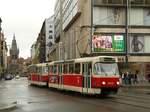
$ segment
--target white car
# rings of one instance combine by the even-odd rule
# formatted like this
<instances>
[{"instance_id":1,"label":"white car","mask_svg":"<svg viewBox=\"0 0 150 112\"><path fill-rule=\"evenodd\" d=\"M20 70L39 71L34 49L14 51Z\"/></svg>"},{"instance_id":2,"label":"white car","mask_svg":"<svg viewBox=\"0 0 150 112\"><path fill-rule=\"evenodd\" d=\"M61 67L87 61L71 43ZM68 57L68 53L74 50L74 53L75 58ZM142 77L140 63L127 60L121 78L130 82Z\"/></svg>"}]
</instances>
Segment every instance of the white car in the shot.
<instances>
[{"instance_id":1,"label":"white car","mask_svg":"<svg viewBox=\"0 0 150 112\"><path fill-rule=\"evenodd\" d=\"M19 79L20 77L21 76L17 75L16 74L15 79Z\"/></svg>"}]
</instances>

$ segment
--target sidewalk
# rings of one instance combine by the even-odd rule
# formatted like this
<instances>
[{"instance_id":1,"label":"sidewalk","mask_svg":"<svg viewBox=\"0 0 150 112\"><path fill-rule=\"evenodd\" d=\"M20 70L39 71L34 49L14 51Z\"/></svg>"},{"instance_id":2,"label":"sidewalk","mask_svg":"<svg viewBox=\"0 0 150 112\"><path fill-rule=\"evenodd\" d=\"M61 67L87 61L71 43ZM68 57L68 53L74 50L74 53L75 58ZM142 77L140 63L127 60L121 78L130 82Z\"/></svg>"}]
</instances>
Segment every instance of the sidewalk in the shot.
<instances>
[{"instance_id":1,"label":"sidewalk","mask_svg":"<svg viewBox=\"0 0 150 112\"><path fill-rule=\"evenodd\" d=\"M0 111L3 110L10 109L16 107L17 103L16 101L14 102L0 102Z\"/></svg>"},{"instance_id":2,"label":"sidewalk","mask_svg":"<svg viewBox=\"0 0 150 112\"><path fill-rule=\"evenodd\" d=\"M142 82L140 82L136 84L125 84L127 85L123 84L120 86L123 88L141 88L150 89L150 83L146 81Z\"/></svg>"},{"instance_id":3,"label":"sidewalk","mask_svg":"<svg viewBox=\"0 0 150 112\"><path fill-rule=\"evenodd\" d=\"M141 82L137 84L130 84L132 85L126 84L127 85L123 84L122 84L119 90L119 92L127 92L138 93L142 94L140 93L145 94L150 94L150 82L149 84L146 80L145 82Z\"/></svg>"}]
</instances>

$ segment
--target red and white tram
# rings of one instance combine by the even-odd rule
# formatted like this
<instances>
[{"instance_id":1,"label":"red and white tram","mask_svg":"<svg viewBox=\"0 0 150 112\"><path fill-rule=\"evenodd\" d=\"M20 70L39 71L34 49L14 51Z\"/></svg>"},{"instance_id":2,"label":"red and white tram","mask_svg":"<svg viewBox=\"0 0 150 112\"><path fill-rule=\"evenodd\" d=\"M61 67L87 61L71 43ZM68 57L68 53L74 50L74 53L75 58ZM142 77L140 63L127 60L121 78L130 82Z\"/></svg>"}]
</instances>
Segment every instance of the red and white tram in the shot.
<instances>
[{"instance_id":1,"label":"red and white tram","mask_svg":"<svg viewBox=\"0 0 150 112\"><path fill-rule=\"evenodd\" d=\"M75 59L72 60L58 61L51 62L46 64L47 63L41 64L37 64L38 68L42 67L46 69L45 72L49 76L45 75L49 78L46 78L45 83L47 80L48 84L48 87L53 88L57 88L57 89L74 91L79 92L85 94L104 94L117 93L118 89L120 85L119 80L119 73L117 63L117 58L109 56L99 56L97 57L91 57ZM34 74L32 73L30 80L32 84L33 79L36 79ZM40 82L40 83L43 82L42 78L40 78L38 79L38 83ZM39 76L43 76L43 72L39 72L42 73L37 75ZM34 84L38 84L37 83L34 83Z\"/></svg>"}]
</instances>

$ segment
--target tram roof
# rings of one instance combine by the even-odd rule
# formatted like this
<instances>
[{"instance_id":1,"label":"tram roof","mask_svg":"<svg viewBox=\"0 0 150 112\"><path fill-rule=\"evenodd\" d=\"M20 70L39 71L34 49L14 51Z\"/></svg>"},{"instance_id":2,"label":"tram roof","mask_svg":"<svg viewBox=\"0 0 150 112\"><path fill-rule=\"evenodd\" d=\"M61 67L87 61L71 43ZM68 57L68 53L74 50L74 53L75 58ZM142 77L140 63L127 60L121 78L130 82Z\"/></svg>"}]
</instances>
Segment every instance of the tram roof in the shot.
<instances>
[{"instance_id":1,"label":"tram roof","mask_svg":"<svg viewBox=\"0 0 150 112\"><path fill-rule=\"evenodd\" d=\"M74 59L70 60L66 60L54 61L47 64L51 65L63 63L73 63L74 61Z\"/></svg>"},{"instance_id":2,"label":"tram roof","mask_svg":"<svg viewBox=\"0 0 150 112\"><path fill-rule=\"evenodd\" d=\"M99 60L101 58L114 58L116 57L108 56L98 56L96 57L88 57L75 59L75 62L90 62L94 60Z\"/></svg>"},{"instance_id":3,"label":"tram roof","mask_svg":"<svg viewBox=\"0 0 150 112\"><path fill-rule=\"evenodd\" d=\"M67 63L73 63L86 62L91 62L95 60L96 61L97 59L97 61L101 59L99 58L115 58L116 61L116 57L110 56L97 56L95 57L87 57L74 59L68 60L66 60L54 61L47 63L42 63L30 65L31 66L45 66L50 65L59 64L64 63L62 64Z\"/></svg>"},{"instance_id":4,"label":"tram roof","mask_svg":"<svg viewBox=\"0 0 150 112\"><path fill-rule=\"evenodd\" d=\"M38 63L40 64L36 64L36 66L46 66L48 64L46 63Z\"/></svg>"}]
</instances>

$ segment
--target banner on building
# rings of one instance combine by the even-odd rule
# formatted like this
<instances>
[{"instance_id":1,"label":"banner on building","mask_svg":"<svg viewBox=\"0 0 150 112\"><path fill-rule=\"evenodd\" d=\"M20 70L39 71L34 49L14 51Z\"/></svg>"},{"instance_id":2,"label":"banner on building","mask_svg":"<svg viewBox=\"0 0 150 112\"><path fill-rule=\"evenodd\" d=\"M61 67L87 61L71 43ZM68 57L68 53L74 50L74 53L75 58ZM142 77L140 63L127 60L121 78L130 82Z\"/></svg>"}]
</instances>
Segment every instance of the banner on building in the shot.
<instances>
[{"instance_id":1,"label":"banner on building","mask_svg":"<svg viewBox=\"0 0 150 112\"><path fill-rule=\"evenodd\" d=\"M135 35L131 37L130 38L130 53L144 53L145 51L144 50L145 48L144 43L144 39L146 39L146 38Z\"/></svg>"},{"instance_id":2,"label":"banner on building","mask_svg":"<svg viewBox=\"0 0 150 112\"><path fill-rule=\"evenodd\" d=\"M92 38L92 52L103 52L101 53L105 52L109 52L107 53L111 52L109 53L116 52L125 52L125 42L124 35L94 35Z\"/></svg>"}]
</instances>

